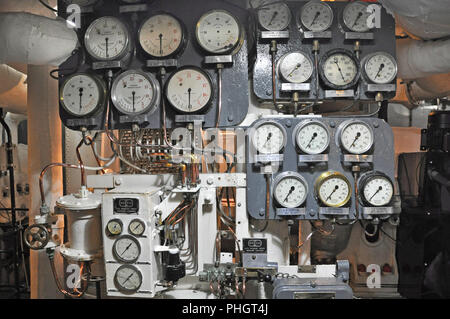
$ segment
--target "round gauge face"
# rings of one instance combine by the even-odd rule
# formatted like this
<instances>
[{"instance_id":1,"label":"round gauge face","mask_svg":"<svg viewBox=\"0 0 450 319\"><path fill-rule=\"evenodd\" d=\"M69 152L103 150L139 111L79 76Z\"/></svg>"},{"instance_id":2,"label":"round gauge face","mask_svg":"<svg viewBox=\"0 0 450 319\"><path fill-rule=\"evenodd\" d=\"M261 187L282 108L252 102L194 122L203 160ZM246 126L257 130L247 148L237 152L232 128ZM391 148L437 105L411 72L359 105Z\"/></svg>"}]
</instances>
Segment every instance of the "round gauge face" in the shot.
<instances>
[{"instance_id":1,"label":"round gauge face","mask_svg":"<svg viewBox=\"0 0 450 319\"><path fill-rule=\"evenodd\" d=\"M300 175L296 174L292 174L284 177L279 180L276 184L274 188L274 196L278 204L286 208L296 208L300 206L305 202L308 192L307 185L305 181Z\"/></svg>"},{"instance_id":2,"label":"round gauge face","mask_svg":"<svg viewBox=\"0 0 450 319\"><path fill-rule=\"evenodd\" d=\"M124 265L119 267L116 272L114 276L114 280L116 285L119 290L123 292L137 292L142 284L142 275L140 271L136 267L129 265Z\"/></svg>"},{"instance_id":3,"label":"round gauge face","mask_svg":"<svg viewBox=\"0 0 450 319\"><path fill-rule=\"evenodd\" d=\"M273 123L265 123L256 128L253 135L253 144L256 150L261 154L278 154L284 147L286 143L286 134L284 130L278 125Z\"/></svg>"},{"instance_id":4,"label":"round gauge face","mask_svg":"<svg viewBox=\"0 0 450 319\"><path fill-rule=\"evenodd\" d=\"M144 234L145 230L146 229L145 224L142 220L136 219L132 221L131 222L129 225L129 233L135 236L141 236Z\"/></svg>"},{"instance_id":5,"label":"round gauge face","mask_svg":"<svg viewBox=\"0 0 450 319\"><path fill-rule=\"evenodd\" d=\"M173 74L167 82L166 91L166 95L169 102L176 110L182 113L194 113L202 111L211 103L213 91L212 83L209 77L203 70L191 67L187 67L179 70Z\"/></svg>"},{"instance_id":6,"label":"round gauge face","mask_svg":"<svg viewBox=\"0 0 450 319\"><path fill-rule=\"evenodd\" d=\"M112 87L111 94L112 102L119 111L125 114L134 115L141 114L150 110L151 109L155 109L160 99L160 91L158 81L150 74L136 70L130 70L119 75L115 80Z\"/></svg>"},{"instance_id":7,"label":"round gauge face","mask_svg":"<svg viewBox=\"0 0 450 319\"><path fill-rule=\"evenodd\" d=\"M113 246L113 252L115 257L120 261L126 263L132 263L136 261L139 257L141 250L139 242L132 236L124 235L116 240Z\"/></svg>"},{"instance_id":8,"label":"round gauge face","mask_svg":"<svg viewBox=\"0 0 450 319\"><path fill-rule=\"evenodd\" d=\"M347 204L351 197L351 188L350 183L346 177L340 174L331 174L319 181L317 192L318 197L323 205L330 207L341 207Z\"/></svg>"},{"instance_id":9,"label":"round gauge face","mask_svg":"<svg viewBox=\"0 0 450 319\"><path fill-rule=\"evenodd\" d=\"M98 80L91 76L86 74L77 74L68 78L62 85L60 92L60 102L64 109L73 116L80 117L89 115L93 113L104 103L105 91Z\"/></svg>"},{"instance_id":10,"label":"round gauge face","mask_svg":"<svg viewBox=\"0 0 450 319\"><path fill-rule=\"evenodd\" d=\"M340 130L340 139L342 147L348 152L352 154L362 154L368 152L371 148L373 144L374 140L373 131L368 124L358 121L354 121L356 122L345 123L342 130Z\"/></svg>"},{"instance_id":11,"label":"round gauge face","mask_svg":"<svg viewBox=\"0 0 450 319\"><path fill-rule=\"evenodd\" d=\"M345 53L341 52L332 54L327 57L322 64L321 68L321 72L322 78L327 85L334 88L338 89L342 89L347 88L353 86L357 83L359 72L358 65L353 57Z\"/></svg>"},{"instance_id":12,"label":"round gauge face","mask_svg":"<svg viewBox=\"0 0 450 319\"><path fill-rule=\"evenodd\" d=\"M305 82L310 79L313 72L313 63L311 59L305 54L301 52L293 52L286 55L281 58L279 67L280 73L285 81L292 83L301 83Z\"/></svg>"},{"instance_id":13,"label":"round gauge face","mask_svg":"<svg viewBox=\"0 0 450 319\"><path fill-rule=\"evenodd\" d=\"M320 154L324 152L328 148L330 141L330 134L327 128L322 123L318 122L309 122L301 125L297 131L296 140L298 146L301 151L307 154L312 155Z\"/></svg>"},{"instance_id":14,"label":"round gauge face","mask_svg":"<svg viewBox=\"0 0 450 319\"><path fill-rule=\"evenodd\" d=\"M112 236L116 236L121 234L123 230L123 225L121 221L117 219L112 219L114 220L110 220L107 224L107 230L108 234Z\"/></svg>"},{"instance_id":15,"label":"round gauge face","mask_svg":"<svg viewBox=\"0 0 450 319\"><path fill-rule=\"evenodd\" d=\"M118 18L108 16L106 17L102 17L94 21L88 28L85 35L85 44L87 52L94 58L100 60L112 60L121 58L127 50L129 42L129 35L126 27Z\"/></svg>"},{"instance_id":16,"label":"round gauge face","mask_svg":"<svg viewBox=\"0 0 450 319\"><path fill-rule=\"evenodd\" d=\"M394 193L393 183L385 176L381 175L377 175L368 179L363 187L362 191L365 201L366 202L373 206L379 207L388 205L391 201Z\"/></svg>"},{"instance_id":17,"label":"round gauge face","mask_svg":"<svg viewBox=\"0 0 450 319\"><path fill-rule=\"evenodd\" d=\"M343 19L344 23L351 31L358 32L366 32L370 30L368 23L368 20L371 14L368 10L368 4L360 1L356 1L348 4L345 8L343 14Z\"/></svg>"},{"instance_id":18,"label":"round gauge face","mask_svg":"<svg viewBox=\"0 0 450 319\"><path fill-rule=\"evenodd\" d=\"M327 30L331 25L333 21L333 12L330 6L323 2L313 0L304 5L301 11L300 16L301 23L309 30L315 32L321 32Z\"/></svg>"},{"instance_id":19,"label":"round gauge face","mask_svg":"<svg viewBox=\"0 0 450 319\"><path fill-rule=\"evenodd\" d=\"M275 1L271 0L263 0L258 6L258 17L259 23L261 27L269 31L280 31L284 30L288 28L291 20L291 12L288 6L284 3L281 2L270 4Z\"/></svg>"},{"instance_id":20,"label":"round gauge face","mask_svg":"<svg viewBox=\"0 0 450 319\"><path fill-rule=\"evenodd\" d=\"M379 52L372 55L367 58L364 65L364 71L368 79L374 83L379 84L386 84L392 82L396 78L398 69L396 60L392 56L388 54L383 52Z\"/></svg>"},{"instance_id":21,"label":"round gauge face","mask_svg":"<svg viewBox=\"0 0 450 319\"><path fill-rule=\"evenodd\" d=\"M207 13L201 17L197 24L196 33L197 40L200 46L206 51L212 54L222 54L231 52L239 43L241 36L241 29L238 20L233 15L226 11L220 10L214 10Z\"/></svg>"},{"instance_id":22,"label":"round gauge face","mask_svg":"<svg viewBox=\"0 0 450 319\"><path fill-rule=\"evenodd\" d=\"M161 58L170 56L179 51L179 50L182 45L184 37L183 29L180 22L174 17L168 14L160 14L151 17L144 22L139 32L139 43L144 51L151 56Z\"/></svg>"}]
</instances>

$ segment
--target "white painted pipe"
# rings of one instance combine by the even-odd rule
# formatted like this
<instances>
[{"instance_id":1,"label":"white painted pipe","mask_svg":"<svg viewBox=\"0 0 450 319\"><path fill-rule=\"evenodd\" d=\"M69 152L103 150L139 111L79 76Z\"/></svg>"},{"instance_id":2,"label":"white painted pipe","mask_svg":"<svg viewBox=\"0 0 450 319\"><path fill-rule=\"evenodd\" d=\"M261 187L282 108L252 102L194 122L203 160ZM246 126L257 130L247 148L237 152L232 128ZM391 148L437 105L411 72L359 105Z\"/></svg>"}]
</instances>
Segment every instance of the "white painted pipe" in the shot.
<instances>
[{"instance_id":1,"label":"white painted pipe","mask_svg":"<svg viewBox=\"0 0 450 319\"><path fill-rule=\"evenodd\" d=\"M27 85L26 81L27 77L26 75L4 64L0 65L0 107L8 112L19 113L25 114L27 110Z\"/></svg>"}]
</instances>

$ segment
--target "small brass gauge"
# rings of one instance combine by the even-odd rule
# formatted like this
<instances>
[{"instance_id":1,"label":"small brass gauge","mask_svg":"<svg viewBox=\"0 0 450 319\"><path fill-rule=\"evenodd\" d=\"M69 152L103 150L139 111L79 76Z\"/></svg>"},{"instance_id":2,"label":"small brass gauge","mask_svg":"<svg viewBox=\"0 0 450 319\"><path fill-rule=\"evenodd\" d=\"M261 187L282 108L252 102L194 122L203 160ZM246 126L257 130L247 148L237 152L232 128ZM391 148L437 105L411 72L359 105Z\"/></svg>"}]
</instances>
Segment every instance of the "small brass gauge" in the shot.
<instances>
[{"instance_id":1,"label":"small brass gauge","mask_svg":"<svg viewBox=\"0 0 450 319\"><path fill-rule=\"evenodd\" d=\"M350 120L342 123L338 129L337 134L341 145L344 150L349 153L359 155L366 153L372 148L374 141L374 134L373 130L370 125L365 122L357 120Z\"/></svg>"},{"instance_id":2,"label":"small brass gauge","mask_svg":"<svg viewBox=\"0 0 450 319\"><path fill-rule=\"evenodd\" d=\"M380 207L389 205L391 203L394 193L394 186L390 178L386 174L379 172L371 172L361 176L359 183L360 194L360 198L362 202L365 206L372 207Z\"/></svg>"},{"instance_id":3,"label":"small brass gauge","mask_svg":"<svg viewBox=\"0 0 450 319\"><path fill-rule=\"evenodd\" d=\"M287 4L285 3L272 0L263 0L253 4L257 6L258 14L258 20L261 27L266 30L271 31L280 31L284 30L288 28L291 20L292 15L290 10Z\"/></svg>"},{"instance_id":4,"label":"small brass gauge","mask_svg":"<svg viewBox=\"0 0 450 319\"><path fill-rule=\"evenodd\" d=\"M305 53L301 52L292 52L285 55L280 59L279 64L279 71L281 75L284 80L290 83L303 83L309 80L313 74L314 68L312 60Z\"/></svg>"},{"instance_id":5,"label":"small brass gauge","mask_svg":"<svg viewBox=\"0 0 450 319\"><path fill-rule=\"evenodd\" d=\"M117 219L112 219L107 223L106 230L108 235L113 236L117 236L121 234L123 230L123 224L121 220Z\"/></svg>"},{"instance_id":6,"label":"small brass gauge","mask_svg":"<svg viewBox=\"0 0 450 319\"><path fill-rule=\"evenodd\" d=\"M138 291L142 284L143 278L142 274L135 266L129 265L124 265L119 267L116 272L114 276L114 280L115 284L119 291L126 293L134 293Z\"/></svg>"},{"instance_id":7,"label":"small brass gauge","mask_svg":"<svg viewBox=\"0 0 450 319\"><path fill-rule=\"evenodd\" d=\"M282 149L286 146L287 140L287 135L286 131L283 126L276 122L270 121L266 121L261 123L257 126L253 128L253 132L251 137L253 145L256 151L262 154L268 155L269 154L276 154L280 153Z\"/></svg>"},{"instance_id":8,"label":"small brass gauge","mask_svg":"<svg viewBox=\"0 0 450 319\"><path fill-rule=\"evenodd\" d=\"M304 5L299 15L299 20L304 27L309 30L315 32L321 32L325 31L330 28L333 22L334 17L333 12L331 8L327 3L315 0L312 0Z\"/></svg>"},{"instance_id":9,"label":"small brass gauge","mask_svg":"<svg viewBox=\"0 0 450 319\"><path fill-rule=\"evenodd\" d=\"M128 230L129 230L129 233L137 237L139 237L143 235L146 229L145 222L139 219L135 219L130 222Z\"/></svg>"},{"instance_id":10,"label":"small brass gauge","mask_svg":"<svg viewBox=\"0 0 450 319\"><path fill-rule=\"evenodd\" d=\"M140 255L141 251L141 247L137 239L132 236L128 235L123 235L116 240L113 245L113 253L116 259L121 262L126 263L133 263L137 261Z\"/></svg>"},{"instance_id":11,"label":"small brass gauge","mask_svg":"<svg viewBox=\"0 0 450 319\"><path fill-rule=\"evenodd\" d=\"M304 121L299 123L297 127L294 131L295 137L295 141L299 149L304 153L310 155L315 155L324 153L328 149L330 142L330 132L323 122L312 120L314 121Z\"/></svg>"},{"instance_id":12,"label":"small brass gauge","mask_svg":"<svg viewBox=\"0 0 450 319\"><path fill-rule=\"evenodd\" d=\"M360 76L360 69L358 61L352 52L344 49L335 49L326 53L322 58L320 62L319 69L320 76L325 85L332 89L342 90L357 86Z\"/></svg>"},{"instance_id":13,"label":"small brass gauge","mask_svg":"<svg viewBox=\"0 0 450 319\"><path fill-rule=\"evenodd\" d=\"M348 204L351 198L352 188L349 180L342 174L338 172L333 172L329 171L324 173L320 175L315 184L315 193L317 198L322 205L329 207L342 207Z\"/></svg>"},{"instance_id":14,"label":"small brass gauge","mask_svg":"<svg viewBox=\"0 0 450 319\"><path fill-rule=\"evenodd\" d=\"M398 69L397 63L394 57L389 54L385 52L377 52L369 55L363 61L363 69L365 77L371 82L377 84L386 84L390 83L394 81L397 75Z\"/></svg>"},{"instance_id":15,"label":"small brass gauge","mask_svg":"<svg viewBox=\"0 0 450 319\"><path fill-rule=\"evenodd\" d=\"M284 172L277 176L274 181L273 196L278 204L283 207L288 208L295 208L299 207L305 203L307 197L308 191L308 185L305 179L299 174L295 172Z\"/></svg>"},{"instance_id":16,"label":"small brass gauge","mask_svg":"<svg viewBox=\"0 0 450 319\"><path fill-rule=\"evenodd\" d=\"M343 20L346 27L350 30L356 32L366 32L370 30L368 22L371 13L369 10L369 4L364 2L358 1L353 1L355 2L348 3L344 10L343 15Z\"/></svg>"}]
</instances>

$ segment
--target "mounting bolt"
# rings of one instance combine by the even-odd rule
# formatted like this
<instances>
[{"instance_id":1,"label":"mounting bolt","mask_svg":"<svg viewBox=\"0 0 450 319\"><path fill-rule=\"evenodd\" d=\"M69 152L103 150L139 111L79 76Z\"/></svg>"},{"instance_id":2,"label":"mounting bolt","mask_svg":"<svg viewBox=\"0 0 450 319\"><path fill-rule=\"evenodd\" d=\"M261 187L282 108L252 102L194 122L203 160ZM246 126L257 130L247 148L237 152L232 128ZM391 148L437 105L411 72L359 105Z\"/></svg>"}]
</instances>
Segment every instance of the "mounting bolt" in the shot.
<instances>
[{"instance_id":1,"label":"mounting bolt","mask_svg":"<svg viewBox=\"0 0 450 319\"><path fill-rule=\"evenodd\" d=\"M120 178L118 178L114 180L114 182L116 186L120 186L122 183L122 179Z\"/></svg>"}]
</instances>

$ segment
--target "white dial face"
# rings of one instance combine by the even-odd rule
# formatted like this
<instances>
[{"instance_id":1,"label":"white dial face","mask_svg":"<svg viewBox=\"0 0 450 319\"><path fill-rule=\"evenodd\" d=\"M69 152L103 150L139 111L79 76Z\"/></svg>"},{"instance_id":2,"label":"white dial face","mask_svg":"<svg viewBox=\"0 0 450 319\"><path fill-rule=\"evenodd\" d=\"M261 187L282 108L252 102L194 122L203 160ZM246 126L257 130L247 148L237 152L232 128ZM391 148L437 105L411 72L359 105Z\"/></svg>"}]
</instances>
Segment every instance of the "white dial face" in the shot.
<instances>
[{"instance_id":1,"label":"white dial face","mask_svg":"<svg viewBox=\"0 0 450 319\"><path fill-rule=\"evenodd\" d=\"M112 88L112 100L117 109L123 113L128 114L139 114L154 106L154 95L158 93L155 91L156 83L152 83L146 75L140 72L134 71L130 71L124 73L117 78Z\"/></svg>"},{"instance_id":2,"label":"white dial face","mask_svg":"<svg viewBox=\"0 0 450 319\"><path fill-rule=\"evenodd\" d=\"M179 111L186 113L192 113L197 112L205 108L208 104L212 96L212 87L209 78L201 71L191 68L187 68L178 71L172 76L168 84L166 93L168 101Z\"/></svg>"},{"instance_id":3,"label":"white dial face","mask_svg":"<svg viewBox=\"0 0 450 319\"><path fill-rule=\"evenodd\" d=\"M351 30L355 32L366 32L370 30L368 23L369 18L371 14L368 10L368 4L361 2L354 2L348 4L345 8L343 14L343 19L346 26Z\"/></svg>"},{"instance_id":4,"label":"white dial face","mask_svg":"<svg viewBox=\"0 0 450 319\"><path fill-rule=\"evenodd\" d=\"M268 123L260 126L255 130L253 137L253 144L255 148L259 153L264 154L278 154L283 148L285 144L285 135L282 129L277 125Z\"/></svg>"},{"instance_id":5,"label":"white dial face","mask_svg":"<svg viewBox=\"0 0 450 319\"><path fill-rule=\"evenodd\" d=\"M286 208L295 208L301 206L305 202L307 194L307 188L303 181L303 180L292 176L288 176L279 181L275 187L274 194L275 198L280 205Z\"/></svg>"},{"instance_id":6,"label":"white dial face","mask_svg":"<svg viewBox=\"0 0 450 319\"><path fill-rule=\"evenodd\" d=\"M331 83L336 86L345 86L353 82L357 75L358 71L357 66L354 61L350 56L340 53L329 56L324 63L323 68L323 72L327 80Z\"/></svg>"},{"instance_id":7,"label":"white dial face","mask_svg":"<svg viewBox=\"0 0 450 319\"><path fill-rule=\"evenodd\" d=\"M284 56L280 62L280 72L283 78L287 81L291 83L301 83L305 82L310 79L313 72L313 64L310 58L307 57L304 53L298 52L294 52L288 54Z\"/></svg>"},{"instance_id":8,"label":"white dial face","mask_svg":"<svg viewBox=\"0 0 450 319\"><path fill-rule=\"evenodd\" d=\"M145 224L143 221L139 220L134 220L130 223L129 228L130 233L136 236L142 236L145 230Z\"/></svg>"},{"instance_id":9,"label":"white dial face","mask_svg":"<svg viewBox=\"0 0 450 319\"><path fill-rule=\"evenodd\" d=\"M304 5L302 9L300 18L303 25L309 30L315 32L321 32L327 30L331 25L333 21L333 14L332 10L328 4L318 1L311 1Z\"/></svg>"},{"instance_id":10,"label":"white dial face","mask_svg":"<svg viewBox=\"0 0 450 319\"><path fill-rule=\"evenodd\" d=\"M365 153L370 150L372 146L374 141L373 132L371 128L367 124L363 122L356 122L348 124L342 131L340 139L342 145L344 149L350 153L355 154L361 154Z\"/></svg>"},{"instance_id":11,"label":"white dial face","mask_svg":"<svg viewBox=\"0 0 450 319\"><path fill-rule=\"evenodd\" d=\"M119 268L115 275L115 280L118 285L120 290L130 291L137 291L140 287L142 283L142 276L138 270L135 267L126 265Z\"/></svg>"},{"instance_id":12,"label":"white dial face","mask_svg":"<svg viewBox=\"0 0 450 319\"><path fill-rule=\"evenodd\" d=\"M142 26L139 33L139 41L143 49L150 55L156 57L165 57L169 56L178 50L182 43L183 35L183 30L178 20L167 14L161 14L149 18Z\"/></svg>"},{"instance_id":13,"label":"white dial face","mask_svg":"<svg viewBox=\"0 0 450 319\"><path fill-rule=\"evenodd\" d=\"M202 48L210 53L215 54L227 53L233 49L237 45L240 40L240 31L239 22L230 13L220 10L216 10L208 13L201 17L197 24L196 32L197 40Z\"/></svg>"},{"instance_id":14,"label":"white dial face","mask_svg":"<svg viewBox=\"0 0 450 319\"><path fill-rule=\"evenodd\" d=\"M260 25L265 29L271 31L280 31L285 30L289 26L291 18L291 12L288 6L284 3L280 2L271 4L275 0L262 0L258 5L258 17Z\"/></svg>"},{"instance_id":15,"label":"white dial face","mask_svg":"<svg viewBox=\"0 0 450 319\"><path fill-rule=\"evenodd\" d=\"M384 53L378 53L369 57L365 63L364 67L367 77L373 82L377 84L386 84L392 82L395 78L397 74L397 64L394 58L388 54Z\"/></svg>"},{"instance_id":16,"label":"white dial face","mask_svg":"<svg viewBox=\"0 0 450 319\"><path fill-rule=\"evenodd\" d=\"M99 106L101 98L101 89L93 78L83 74L72 76L63 86L62 93L60 98L63 105L68 112L75 116L85 116L91 113Z\"/></svg>"},{"instance_id":17,"label":"white dial face","mask_svg":"<svg viewBox=\"0 0 450 319\"><path fill-rule=\"evenodd\" d=\"M126 50L129 41L128 32L124 24L118 19L114 17L103 17L94 21L87 30L85 37L85 43L88 53L96 59L105 60L113 60L119 58Z\"/></svg>"},{"instance_id":18,"label":"white dial face","mask_svg":"<svg viewBox=\"0 0 450 319\"><path fill-rule=\"evenodd\" d=\"M374 206L385 206L389 204L393 196L393 192L394 192L392 184L386 177L382 176L377 176L372 178L364 185L363 194L367 202Z\"/></svg>"},{"instance_id":19,"label":"white dial face","mask_svg":"<svg viewBox=\"0 0 450 319\"><path fill-rule=\"evenodd\" d=\"M307 154L313 155L322 153L328 148L330 140L330 136L328 130L321 123L315 122L311 122L301 127L297 134L296 140L297 144L301 151Z\"/></svg>"},{"instance_id":20,"label":"white dial face","mask_svg":"<svg viewBox=\"0 0 450 319\"><path fill-rule=\"evenodd\" d=\"M131 237L125 236L116 240L114 244L114 253L117 258L121 261L129 263L133 262L137 260L140 254L140 247L138 241Z\"/></svg>"},{"instance_id":21,"label":"white dial face","mask_svg":"<svg viewBox=\"0 0 450 319\"><path fill-rule=\"evenodd\" d=\"M110 220L107 225L107 229L110 234L114 236L120 235L122 232L122 224L120 221L116 220Z\"/></svg>"},{"instance_id":22,"label":"white dial face","mask_svg":"<svg viewBox=\"0 0 450 319\"><path fill-rule=\"evenodd\" d=\"M348 183L344 179L337 177L331 177L323 182L320 186L319 191L319 195L320 199L324 205L331 207L339 207L343 206L348 202L348 198L350 193L350 189Z\"/></svg>"}]
</instances>

